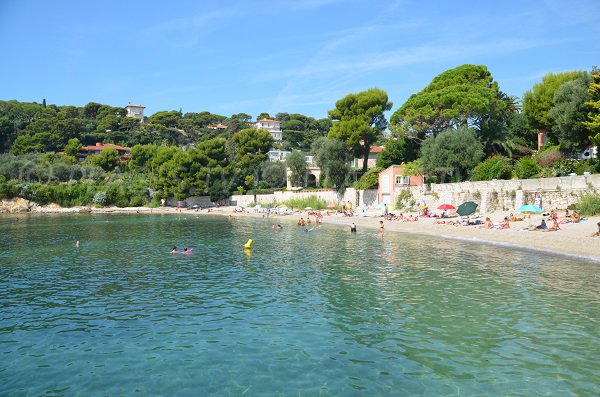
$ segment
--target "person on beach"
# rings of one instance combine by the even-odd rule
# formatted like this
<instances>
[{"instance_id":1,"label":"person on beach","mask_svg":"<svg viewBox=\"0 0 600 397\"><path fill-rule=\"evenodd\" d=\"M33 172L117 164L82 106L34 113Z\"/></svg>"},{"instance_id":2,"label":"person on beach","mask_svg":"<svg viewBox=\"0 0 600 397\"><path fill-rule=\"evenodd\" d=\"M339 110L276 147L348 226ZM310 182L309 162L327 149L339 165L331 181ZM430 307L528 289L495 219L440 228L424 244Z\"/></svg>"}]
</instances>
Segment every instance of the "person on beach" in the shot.
<instances>
[{"instance_id":1,"label":"person on beach","mask_svg":"<svg viewBox=\"0 0 600 397\"><path fill-rule=\"evenodd\" d=\"M386 216L388 216L388 208L387 204L384 204L384 211L383 215Z\"/></svg>"},{"instance_id":2,"label":"person on beach","mask_svg":"<svg viewBox=\"0 0 600 397\"><path fill-rule=\"evenodd\" d=\"M357 231L357 229L355 223L352 223L350 227L351 234L352 233L356 233Z\"/></svg>"},{"instance_id":3,"label":"person on beach","mask_svg":"<svg viewBox=\"0 0 600 397\"><path fill-rule=\"evenodd\" d=\"M591 237L600 237L600 222L597 223L598 229L598 231L591 234Z\"/></svg>"},{"instance_id":4,"label":"person on beach","mask_svg":"<svg viewBox=\"0 0 600 397\"><path fill-rule=\"evenodd\" d=\"M509 218L507 217L506 216L500 226L500 229L506 229L510 228Z\"/></svg>"},{"instance_id":5,"label":"person on beach","mask_svg":"<svg viewBox=\"0 0 600 397\"><path fill-rule=\"evenodd\" d=\"M493 227L493 223L489 217L486 217L485 222L484 220L483 228L490 229L494 228Z\"/></svg>"},{"instance_id":6,"label":"person on beach","mask_svg":"<svg viewBox=\"0 0 600 397\"><path fill-rule=\"evenodd\" d=\"M382 221L380 221L380 225L379 229L380 235L383 239L384 236L384 222Z\"/></svg>"},{"instance_id":7,"label":"person on beach","mask_svg":"<svg viewBox=\"0 0 600 397\"><path fill-rule=\"evenodd\" d=\"M548 227L545 220L543 219L542 218L541 224L536 227L537 230L547 230L548 228Z\"/></svg>"}]
</instances>

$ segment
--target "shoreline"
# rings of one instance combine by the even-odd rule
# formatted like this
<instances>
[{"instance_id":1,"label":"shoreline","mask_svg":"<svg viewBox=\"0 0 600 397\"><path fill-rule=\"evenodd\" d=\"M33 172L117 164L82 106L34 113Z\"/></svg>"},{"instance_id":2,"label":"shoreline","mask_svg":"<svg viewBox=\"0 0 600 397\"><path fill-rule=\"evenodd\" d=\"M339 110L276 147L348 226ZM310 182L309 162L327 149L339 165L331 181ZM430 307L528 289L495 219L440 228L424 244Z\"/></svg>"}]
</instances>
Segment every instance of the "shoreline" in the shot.
<instances>
[{"instance_id":1,"label":"shoreline","mask_svg":"<svg viewBox=\"0 0 600 397\"><path fill-rule=\"evenodd\" d=\"M415 222L403 222L395 220L384 220L385 233L404 233L466 241L479 244L489 244L552 254L564 255L584 260L600 262L600 237L590 237L591 233L597 231L597 224L600 220L600 216L594 216L583 222L562 224L560 230L552 232L526 231L529 221L512 222L510 229L501 230L493 229L484 229L478 226L457 226L433 223L438 218L420 218ZM11 216L54 214L133 214L137 215L152 214L211 215L239 217L263 217L263 212L234 212L235 207L216 207L208 209L180 209L173 207L128 207L124 208L112 207L97 208L89 207L62 208L57 206L47 206L45 207L35 207L32 212L13 214L1 214ZM355 223L359 231L363 228L378 234L379 221L383 220L379 210L370 210L365 213L348 217L335 213L322 217L322 223L350 228L350 223ZM291 215L282 215L270 214L269 219L274 220L279 219L296 221L301 217L307 217L307 211L298 211ZM508 214L500 213L482 214L498 221ZM542 216L534 216L530 224L538 224Z\"/></svg>"}]
</instances>

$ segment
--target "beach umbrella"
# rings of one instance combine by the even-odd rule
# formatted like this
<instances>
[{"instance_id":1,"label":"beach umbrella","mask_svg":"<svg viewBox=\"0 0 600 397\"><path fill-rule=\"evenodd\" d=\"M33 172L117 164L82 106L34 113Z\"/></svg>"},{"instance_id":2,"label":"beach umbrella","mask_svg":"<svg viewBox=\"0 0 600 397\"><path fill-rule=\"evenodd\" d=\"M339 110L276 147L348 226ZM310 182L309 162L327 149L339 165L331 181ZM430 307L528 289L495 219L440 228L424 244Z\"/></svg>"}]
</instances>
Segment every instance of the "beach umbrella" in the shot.
<instances>
[{"instance_id":1,"label":"beach umbrella","mask_svg":"<svg viewBox=\"0 0 600 397\"><path fill-rule=\"evenodd\" d=\"M261 209L262 205L261 207L261 204L257 204L252 208L257 209Z\"/></svg>"},{"instance_id":2,"label":"beach umbrella","mask_svg":"<svg viewBox=\"0 0 600 397\"><path fill-rule=\"evenodd\" d=\"M530 214L529 219L529 225L531 225L531 214L534 213L542 213L542 209L538 206L529 204L528 205L524 205L518 208L517 211L520 212Z\"/></svg>"},{"instance_id":3,"label":"beach umbrella","mask_svg":"<svg viewBox=\"0 0 600 397\"><path fill-rule=\"evenodd\" d=\"M528 204L529 205L524 205L518 208L517 210L518 212L529 213L538 213L542 212L542 210L539 206Z\"/></svg>"},{"instance_id":4,"label":"beach umbrella","mask_svg":"<svg viewBox=\"0 0 600 397\"><path fill-rule=\"evenodd\" d=\"M457 208L450 204L443 204L439 206L438 209L443 210L453 210Z\"/></svg>"},{"instance_id":5,"label":"beach umbrella","mask_svg":"<svg viewBox=\"0 0 600 397\"><path fill-rule=\"evenodd\" d=\"M457 214L461 216L466 216L471 214L474 213L478 205L475 202L469 201L461 204L457 209Z\"/></svg>"}]
</instances>

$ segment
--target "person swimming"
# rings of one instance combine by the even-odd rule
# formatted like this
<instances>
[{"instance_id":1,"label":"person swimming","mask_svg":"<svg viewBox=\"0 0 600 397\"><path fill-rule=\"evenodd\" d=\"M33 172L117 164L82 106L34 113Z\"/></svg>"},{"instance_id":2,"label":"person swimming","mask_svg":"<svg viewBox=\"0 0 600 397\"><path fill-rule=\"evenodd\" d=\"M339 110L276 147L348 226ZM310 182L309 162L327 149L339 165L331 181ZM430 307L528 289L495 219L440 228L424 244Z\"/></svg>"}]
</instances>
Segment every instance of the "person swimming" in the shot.
<instances>
[{"instance_id":1,"label":"person swimming","mask_svg":"<svg viewBox=\"0 0 600 397\"><path fill-rule=\"evenodd\" d=\"M173 246L171 253L174 254L180 253L177 251L177 247L175 246Z\"/></svg>"},{"instance_id":2,"label":"person swimming","mask_svg":"<svg viewBox=\"0 0 600 397\"><path fill-rule=\"evenodd\" d=\"M184 254L191 255L192 253L192 249L189 249L186 247L183 252Z\"/></svg>"},{"instance_id":3,"label":"person swimming","mask_svg":"<svg viewBox=\"0 0 600 397\"><path fill-rule=\"evenodd\" d=\"M357 231L357 229L355 223L352 223L350 227L350 231L353 233L356 233Z\"/></svg>"}]
</instances>

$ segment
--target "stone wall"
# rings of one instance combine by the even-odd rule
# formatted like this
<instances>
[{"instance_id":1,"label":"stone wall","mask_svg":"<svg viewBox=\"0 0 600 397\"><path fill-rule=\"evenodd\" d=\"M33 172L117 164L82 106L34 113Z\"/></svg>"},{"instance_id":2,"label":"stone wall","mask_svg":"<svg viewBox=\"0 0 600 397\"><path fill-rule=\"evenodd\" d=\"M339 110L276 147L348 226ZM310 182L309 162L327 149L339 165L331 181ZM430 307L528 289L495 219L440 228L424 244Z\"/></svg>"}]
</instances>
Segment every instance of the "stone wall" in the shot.
<instances>
[{"instance_id":1,"label":"stone wall","mask_svg":"<svg viewBox=\"0 0 600 397\"><path fill-rule=\"evenodd\" d=\"M328 205L336 206L342 202L346 202L350 201L355 207L363 205L370 208L377 206L377 190L358 190L351 188L345 190L344 195L339 195L335 190L325 189L321 190L297 191L278 191L272 194L254 195L235 195L231 197L232 204L244 207L248 207L256 203L264 204L277 203L281 203L293 199L297 199L308 198L312 196L316 196L326 201Z\"/></svg>"},{"instance_id":2,"label":"stone wall","mask_svg":"<svg viewBox=\"0 0 600 397\"><path fill-rule=\"evenodd\" d=\"M513 211L523 205L528 204L538 204L545 210L556 209L564 209L577 203L582 195L589 193L600 193L600 174L593 175L519 180L499 180L442 184L432 184L428 187L417 187L411 188L411 192L418 203L425 204L430 208L437 208L440 204L447 203L457 206L466 201L475 201L479 206L478 211L483 213L498 211Z\"/></svg>"}]
</instances>

